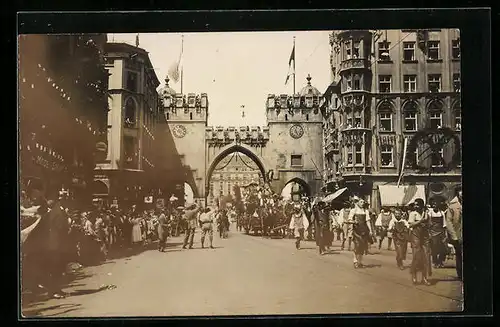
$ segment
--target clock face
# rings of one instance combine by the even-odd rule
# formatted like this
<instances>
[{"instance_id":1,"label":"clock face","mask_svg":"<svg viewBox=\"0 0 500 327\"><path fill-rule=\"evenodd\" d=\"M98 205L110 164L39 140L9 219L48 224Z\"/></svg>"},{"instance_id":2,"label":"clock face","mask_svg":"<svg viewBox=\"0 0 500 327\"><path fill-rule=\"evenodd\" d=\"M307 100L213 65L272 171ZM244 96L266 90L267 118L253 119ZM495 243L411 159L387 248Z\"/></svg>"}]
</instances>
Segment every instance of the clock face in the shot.
<instances>
[{"instance_id":1,"label":"clock face","mask_svg":"<svg viewBox=\"0 0 500 327\"><path fill-rule=\"evenodd\" d=\"M294 125L290 127L290 134L293 138L298 139L302 137L304 133L303 127L300 125Z\"/></svg>"},{"instance_id":2,"label":"clock face","mask_svg":"<svg viewBox=\"0 0 500 327\"><path fill-rule=\"evenodd\" d=\"M175 125L173 128L173 135L178 138L181 138L185 136L187 131L186 132L186 127L181 125Z\"/></svg>"}]
</instances>

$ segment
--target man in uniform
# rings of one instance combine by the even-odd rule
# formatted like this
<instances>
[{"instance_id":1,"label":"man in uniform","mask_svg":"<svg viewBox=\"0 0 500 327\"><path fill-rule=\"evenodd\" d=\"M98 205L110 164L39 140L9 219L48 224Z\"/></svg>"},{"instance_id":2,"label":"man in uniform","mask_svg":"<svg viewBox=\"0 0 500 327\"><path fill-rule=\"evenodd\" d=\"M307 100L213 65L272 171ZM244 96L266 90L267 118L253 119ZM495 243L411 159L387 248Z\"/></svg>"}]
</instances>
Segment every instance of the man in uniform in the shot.
<instances>
[{"instance_id":1,"label":"man in uniform","mask_svg":"<svg viewBox=\"0 0 500 327\"><path fill-rule=\"evenodd\" d=\"M201 245L203 249L204 247L204 243L206 235L208 234L209 238L210 246L211 249L213 249L213 224L215 213L211 211L211 208L207 207L204 211L200 216L199 221L202 232L201 241Z\"/></svg>"},{"instance_id":2,"label":"man in uniform","mask_svg":"<svg viewBox=\"0 0 500 327\"><path fill-rule=\"evenodd\" d=\"M194 240L194 234L196 229L197 223L197 218L198 211L201 209L196 205L198 204L193 203L193 204L187 207L184 214L184 218L187 222L187 224L184 241L183 248L184 249L185 249L189 242L189 249L192 249Z\"/></svg>"}]
</instances>

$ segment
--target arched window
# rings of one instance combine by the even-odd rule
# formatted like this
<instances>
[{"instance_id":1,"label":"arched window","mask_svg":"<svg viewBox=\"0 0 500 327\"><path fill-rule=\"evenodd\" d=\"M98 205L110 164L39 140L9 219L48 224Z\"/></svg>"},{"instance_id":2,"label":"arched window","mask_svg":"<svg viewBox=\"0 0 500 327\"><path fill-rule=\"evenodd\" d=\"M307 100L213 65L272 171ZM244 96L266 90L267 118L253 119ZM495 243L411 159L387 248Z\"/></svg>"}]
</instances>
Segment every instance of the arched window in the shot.
<instances>
[{"instance_id":1,"label":"arched window","mask_svg":"<svg viewBox=\"0 0 500 327\"><path fill-rule=\"evenodd\" d=\"M393 105L388 101L385 101L381 102L378 108L379 120L379 130L383 132L388 132L393 131Z\"/></svg>"},{"instance_id":2,"label":"arched window","mask_svg":"<svg viewBox=\"0 0 500 327\"><path fill-rule=\"evenodd\" d=\"M455 130L460 131L461 129L461 105L460 101L456 101L458 102L455 102L452 109L453 111L454 118L454 122Z\"/></svg>"},{"instance_id":3,"label":"arched window","mask_svg":"<svg viewBox=\"0 0 500 327\"><path fill-rule=\"evenodd\" d=\"M130 128L136 126L136 104L134 100L130 97L126 100L125 105L125 115L124 120L125 126Z\"/></svg>"},{"instance_id":4,"label":"arched window","mask_svg":"<svg viewBox=\"0 0 500 327\"><path fill-rule=\"evenodd\" d=\"M430 128L437 129L441 128L443 125L442 117L443 113L443 106L441 102L437 100L434 100L429 103L428 108L429 120L429 124Z\"/></svg>"},{"instance_id":5,"label":"arched window","mask_svg":"<svg viewBox=\"0 0 500 327\"><path fill-rule=\"evenodd\" d=\"M404 130L407 131L417 131L418 127L418 104L414 101L409 101L404 104L403 108L404 124Z\"/></svg>"},{"instance_id":6,"label":"arched window","mask_svg":"<svg viewBox=\"0 0 500 327\"><path fill-rule=\"evenodd\" d=\"M353 90L361 90L361 75L357 74L355 74L353 78Z\"/></svg>"}]
</instances>

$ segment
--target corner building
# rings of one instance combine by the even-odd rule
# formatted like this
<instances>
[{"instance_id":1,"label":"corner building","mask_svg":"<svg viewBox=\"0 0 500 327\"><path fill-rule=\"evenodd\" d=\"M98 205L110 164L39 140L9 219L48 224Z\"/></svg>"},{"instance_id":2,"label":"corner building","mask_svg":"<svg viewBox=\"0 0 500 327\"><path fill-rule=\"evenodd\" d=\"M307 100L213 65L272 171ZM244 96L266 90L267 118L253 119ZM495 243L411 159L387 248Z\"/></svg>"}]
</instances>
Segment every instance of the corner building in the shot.
<instances>
[{"instance_id":1,"label":"corner building","mask_svg":"<svg viewBox=\"0 0 500 327\"><path fill-rule=\"evenodd\" d=\"M158 95L156 89L160 84L147 53L144 49L124 43L106 43L105 49L106 68L109 74L108 90L109 96L109 110L107 120L107 159L97 165L95 172L95 181L100 187L96 188L94 196L103 199L111 204L135 203L140 202L146 196L152 195L158 186L154 178L155 172L160 163L156 160L159 152L158 137L155 133L156 123L162 119L162 114L159 110Z\"/></svg>"},{"instance_id":2,"label":"corner building","mask_svg":"<svg viewBox=\"0 0 500 327\"><path fill-rule=\"evenodd\" d=\"M327 180L337 184L341 181L354 193L365 198L376 211L383 205L399 205L416 196L427 198L438 194L448 200L453 194L454 187L461 181L460 148L461 138L460 65L460 35L457 29L430 30L354 30L334 31L330 36L332 84L325 93L325 101L322 108L326 116L324 142ZM437 144L440 140L448 140L437 150L429 144ZM423 138L423 134L432 135L433 143ZM401 187L395 187L402 171Z\"/></svg>"}]
</instances>

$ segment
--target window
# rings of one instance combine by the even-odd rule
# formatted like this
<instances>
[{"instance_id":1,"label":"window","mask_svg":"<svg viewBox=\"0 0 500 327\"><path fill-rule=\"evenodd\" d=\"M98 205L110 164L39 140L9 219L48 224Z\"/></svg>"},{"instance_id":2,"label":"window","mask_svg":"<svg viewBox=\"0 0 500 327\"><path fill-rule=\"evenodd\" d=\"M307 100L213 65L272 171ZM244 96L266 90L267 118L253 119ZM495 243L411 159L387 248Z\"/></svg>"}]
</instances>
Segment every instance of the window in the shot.
<instances>
[{"instance_id":1,"label":"window","mask_svg":"<svg viewBox=\"0 0 500 327\"><path fill-rule=\"evenodd\" d=\"M431 155L431 165L434 167L438 167L443 165L443 150L442 148L438 151L433 151Z\"/></svg>"},{"instance_id":2,"label":"window","mask_svg":"<svg viewBox=\"0 0 500 327\"><path fill-rule=\"evenodd\" d=\"M411 168L414 164L418 164L418 149L414 149L416 150L413 152L407 152L406 157L405 167L407 167Z\"/></svg>"},{"instance_id":3,"label":"window","mask_svg":"<svg viewBox=\"0 0 500 327\"><path fill-rule=\"evenodd\" d=\"M461 83L460 74L453 74L453 82L454 92L458 92L457 93L461 91Z\"/></svg>"},{"instance_id":4,"label":"window","mask_svg":"<svg viewBox=\"0 0 500 327\"><path fill-rule=\"evenodd\" d=\"M348 117L347 120L347 128L352 128L353 126L353 119L352 117Z\"/></svg>"},{"instance_id":5,"label":"window","mask_svg":"<svg viewBox=\"0 0 500 327\"><path fill-rule=\"evenodd\" d=\"M440 45L439 41L429 41L428 43L428 47L427 52L429 61L430 60L439 60L440 58Z\"/></svg>"},{"instance_id":6,"label":"window","mask_svg":"<svg viewBox=\"0 0 500 327\"><path fill-rule=\"evenodd\" d=\"M354 76L354 80L353 89L356 90L360 90L361 88L361 79L360 75L356 75Z\"/></svg>"},{"instance_id":7,"label":"window","mask_svg":"<svg viewBox=\"0 0 500 327\"><path fill-rule=\"evenodd\" d=\"M390 113L381 113L380 116L380 129L385 132L392 131L392 114Z\"/></svg>"},{"instance_id":8,"label":"window","mask_svg":"<svg viewBox=\"0 0 500 327\"><path fill-rule=\"evenodd\" d=\"M428 76L428 86L429 92L435 93L441 91L441 75L439 74L432 74Z\"/></svg>"},{"instance_id":9,"label":"window","mask_svg":"<svg viewBox=\"0 0 500 327\"><path fill-rule=\"evenodd\" d=\"M352 89L352 77L350 76L346 76L346 87L347 91L351 91Z\"/></svg>"},{"instance_id":10,"label":"window","mask_svg":"<svg viewBox=\"0 0 500 327\"><path fill-rule=\"evenodd\" d=\"M227 193L228 195L231 194L231 182L228 182L227 185Z\"/></svg>"},{"instance_id":11,"label":"window","mask_svg":"<svg viewBox=\"0 0 500 327\"><path fill-rule=\"evenodd\" d=\"M438 129L442 127L442 113L440 112L431 112L430 115L430 127L434 129Z\"/></svg>"},{"instance_id":12,"label":"window","mask_svg":"<svg viewBox=\"0 0 500 327\"><path fill-rule=\"evenodd\" d=\"M391 76L389 75L383 75L379 76L379 92L382 93L390 93L391 91Z\"/></svg>"},{"instance_id":13,"label":"window","mask_svg":"<svg viewBox=\"0 0 500 327\"><path fill-rule=\"evenodd\" d=\"M137 169L138 167L138 162L137 143L135 138L130 136L124 136L123 142L124 144L124 159L125 163L124 164L126 168L131 169Z\"/></svg>"},{"instance_id":14,"label":"window","mask_svg":"<svg viewBox=\"0 0 500 327\"><path fill-rule=\"evenodd\" d=\"M214 194L214 186L213 182L210 182L210 185L209 192L212 197Z\"/></svg>"},{"instance_id":15,"label":"window","mask_svg":"<svg viewBox=\"0 0 500 327\"><path fill-rule=\"evenodd\" d=\"M393 147L389 145L382 145L381 148L381 166L384 167L392 167L394 166L393 159Z\"/></svg>"},{"instance_id":16,"label":"window","mask_svg":"<svg viewBox=\"0 0 500 327\"><path fill-rule=\"evenodd\" d=\"M403 61L415 61L415 42L404 42L403 45Z\"/></svg>"},{"instance_id":17,"label":"window","mask_svg":"<svg viewBox=\"0 0 500 327\"><path fill-rule=\"evenodd\" d=\"M404 116L404 130L407 131L416 131L418 127L417 124L417 117L418 107L417 103L413 101L410 101L405 104L403 108Z\"/></svg>"},{"instance_id":18,"label":"window","mask_svg":"<svg viewBox=\"0 0 500 327\"><path fill-rule=\"evenodd\" d=\"M137 88L138 82L137 73L132 72L128 72L127 75L127 80L126 84L127 90L131 91L132 92L137 92Z\"/></svg>"},{"instance_id":19,"label":"window","mask_svg":"<svg viewBox=\"0 0 500 327\"><path fill-rule=\"evenodd\" d=\"M383 42L379 42L378 45L378 57L379 61L389 61L391 60L389 52L390 42L385 41Z\"/></svg>"},{"instance_id":20,"label":"window","mask_svg":"<svg viewBox=\"0 0 500 327\"><path fill-rule=\"evenodd\" d=\"M362 122L361 117L355 117L354 122L354 126L357 128L362 128L363 126L362 127Z\"/></svg>"},{"instance_id":21,"label":"window","mask_svg":"<svg viewBox=\"0 0 500 327\"><path fill-rule=\"evenodd\" d=\"M460 54L461 56L460 49L460 39L455 39L457 40L452 40L452 58L455 59L460 59Z\"/></svg>"},{"instance_id":22,"label":"window","mask_svg":"<svg viewBox=\"0 0 500 327\"><path fill-rule=\"evenodd\" d=\"M346 59L351 59L352 55L351 51L352 45L350 41L347 41L345 44L345 49Z\"/></svg>"},{"instance_id":23,"label":"window","mask_svg":"<svg viewBox=\"0 0 500 327\"><path fill-rule=\"evenodd\" d=\"M126 100L125 107L125 113L124 122L126 127L132 128L136 126L136 106L135 101L131 98L130 97Z\"/></svg>"},{"instance_id":24,"label":"window","mask_svg":"<svg viewBox=\"0 0 500 327\"><path fill-rule=\"evenodd\" d=\"M360 41L356 41L354 42L353 53L353 58L356 59L360 57Z\"/></svg>"},{"instance_id":25,"label":"window","mask_svg":"<svg viewBox=\"0 0 500 327\"><path fill-rule=\"evenodd\" d=\"M416 91L416 75L404 75L404 92L409 93L417 92Z\"/></svg>"},{"instance_id":26,"label":"window","mask_svg":"<svg viewBox=\"0 0 500 327\"><path fill-rule=\"evenodd\" d=\"M347 161L348 165L352 165L353 163L353 147L351 146L349 146L347 150Z\"/></svg>"},{"instance_id":27,"label":"window","mask_svg":"<svg viewBox=\"0 0 500 327\"><path fill-rule=\"evenodd\" d=\"M459 101L457 101L453 106L455 129L455 130L460 131L461 129L461 105Z\"/></svg>"},{"instance_id":28,"label":"window","mask_svg":"<svg viewBox=\"0 0 500 327\"><path fill-rule=\"evenodd\" d=\"M355 144L355 149L356 155L355 160L355 164L362 164L362 146L361 144L357 144L356 146Z\"/></svg>"},{"instance_id":29,"label":"window","mask_svg":"<svg viewBox=\"0 0 500 327\"><path fill-rule=\"evenodd\" d=\"M291 166L302 166L302 155L291 155Z\"/></svg>"}]
</instances>

